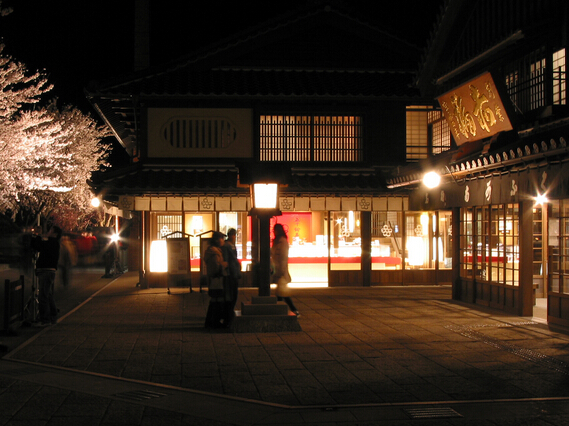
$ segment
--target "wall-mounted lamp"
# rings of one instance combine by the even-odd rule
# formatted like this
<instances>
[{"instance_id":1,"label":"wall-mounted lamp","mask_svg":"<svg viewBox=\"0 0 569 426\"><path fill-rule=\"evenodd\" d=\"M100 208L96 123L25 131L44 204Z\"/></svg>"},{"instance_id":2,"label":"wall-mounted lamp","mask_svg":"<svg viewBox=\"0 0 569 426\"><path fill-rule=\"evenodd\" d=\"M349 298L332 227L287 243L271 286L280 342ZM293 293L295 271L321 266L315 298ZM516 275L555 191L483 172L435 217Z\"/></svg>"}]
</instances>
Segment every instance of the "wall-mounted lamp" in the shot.
<instances>
[{"instance_id":1,"label":"wall-mounted lamp","mask_svg":"<svg viewBox=\"0 0 569 426\"><path fill-rule=\"evenodd\" d=\"M545 194L541 194L537 193L539 194L535 197L536 205L542 205L546 204L549 201L546 195Z\"/></svg>"},{"instance_id":2,"label":"wall-mounted lamp","mask_svg":"<svg viewBox=\"0 0 569 426\"><path fill-rule=\"evenodd\" d=\"M423 176L423 182L426 187L430 189L435 188L439 186L441 180L441 176L436 172L432 171L427 173Z\"/></svg>"},{"instance_id":3,"label":"wall-mounted lamp","mask_svg":"<svg viewBox=\"0 0 569 426\"><path fill-rule=\"evenodd\" d=\"M98 208L101 204L101 202L99 198L97 197L93 197L91 201L91 206L95 208Z\"/></svg>"}]
</instances>

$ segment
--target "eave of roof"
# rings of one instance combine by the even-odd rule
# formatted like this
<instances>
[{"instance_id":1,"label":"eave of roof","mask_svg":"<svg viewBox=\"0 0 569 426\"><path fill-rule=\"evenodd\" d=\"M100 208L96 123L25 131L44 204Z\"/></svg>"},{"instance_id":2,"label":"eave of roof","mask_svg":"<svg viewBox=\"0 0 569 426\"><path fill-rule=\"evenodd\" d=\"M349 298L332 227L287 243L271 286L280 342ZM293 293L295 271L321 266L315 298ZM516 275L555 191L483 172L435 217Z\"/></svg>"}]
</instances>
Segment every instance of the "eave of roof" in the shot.
<instances>
[{"instance_id":1,"label":"eave of roof","mask_svg":"<svg viewBox=\"0 0 569 426\"><path fill-rule=\"evenodd\" d=\"M473 177L479 175L484 175L490 172L500 170L513 170L520 167L525 167L530 163L544 161L552 161L556 157L567 157L569 153L569 138L566 133L567 127L564 132L560 131L544 135L535 135L522 138L510 145L482 155L479 153L469 159L454 161L450 160L452 152L448 152L439 158L435 157L426 167L417 166L413 169L387 180L387 188L391 189L403 187L412 187L422 183L423 175L429 169L438 172L442 177L455 178Z\"/></svg>"}]
</instances>

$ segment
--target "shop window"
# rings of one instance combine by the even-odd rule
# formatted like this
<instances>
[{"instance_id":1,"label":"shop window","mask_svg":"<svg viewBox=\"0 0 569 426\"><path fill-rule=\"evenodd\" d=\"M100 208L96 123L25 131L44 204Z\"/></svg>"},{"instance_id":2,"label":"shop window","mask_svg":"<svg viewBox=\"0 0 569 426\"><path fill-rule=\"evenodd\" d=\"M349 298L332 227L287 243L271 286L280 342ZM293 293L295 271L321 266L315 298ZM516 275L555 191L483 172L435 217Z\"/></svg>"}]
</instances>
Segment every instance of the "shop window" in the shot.
<instances>
[{"instance_id":1,"label":"shop window","mask_svg":"<svg viewBox=\"0 0 569 426\"><path fill-rule=\"evenodd\" d=\"M203 234L207 237L210 236L206 233L214 229L214 218L212 213L194 212L188 212L184 214L184 221L185 233L190 235L189 239L190 245L190 262L192 271L200 271L200 246L201 240L200 235Z\"/></svg>"},{"instance_id":2,"label":"shop window","mask_svg":"<svg viewBox=\"0 0 569 426\"><path fill-rule=\"evenodd\" d=\"M401 269L402 265L402 212L392 211L374 211L372 214L372 241L371 245L372 259L372 270L397 269Z\"/></svg>"},{"instance_id":3,"label":"shop window","mask_svg":"<svg viewBox=\"0 0 569 426\"><path fill-rule=\"evenodd\" d=\"M427 212L407 213L405 218L406 224L406 269L426 269L435 267L434 266L432 253L433 255L431 240L434 236L433 227L433 214Z\"/></svg>"},{"instance_id":4,"label":"shop window","mask_svg":"<svg viewBox=\"0 0 569 426\"><path fill-rule=\"evenodd\" d=\"M156 228L155 239L161 239L167 237L171 237L178 238L182 237L182 214L168 214L170 215L162 214L156 214ZM175 234L174 232L179 232Z\"/></svg>"},{"instance_id":5,"label":"shop window","mask_svg":"<svg viewBox=\"0 0 569 426\"><path fill-rule=\"evenodd\" d=\"M452 269L452 244L453 240L452 217L452 212L441 211L438 215L439 216L438 229L439 234L437 243L439 252L438 255L439 269Z\"/></svg>"},{"instance_id":6,"label":"shop window","mask_svg":"<svg viewBox=\"0 0 569 426\"><path fill-rule=\"evenodd\" d=\"M360 211L344 211L342 212L331 212L330 258L331 270L361 270L361 232Z\"/></svg>"},{"instance_id":7,"label":"shop window","mask_svg":"<svg viewBox=\"0 0 569 426\"><path fill-rule=\"evenodd\" d=\"M473 278L473 253L474 241L473 208L464 208L461 210L460 233L460 257L461 261L460 268L460 276L466 278Z\"/></svg>"},{"instance_id":8,"label":"shop window","mask_svg":"<svg viewBox=\"0 0 569 426\"><path fill-rule=\"evenodd\" d=\"M548 247L551 260L550 264L549 279L549 287L548 291L551 293L558 293L569 294L569 200L551 200L551 215L548 221Z\"/></svg>"},{"instance_id":9,"label":"shop window","mask_svg":"<svg viewBox=\"0 0 569 426\"><path fill-rule=\"evenodd\" d=\"M260 161L273 161L306 162L310 161L325 162L357 162L362 161L363 145L362 118L358 116L303 116L261 115L260 120Z\"/></svg>"},{"instance_id":10,"label":"shop window","mask_svg":"<svg viewBox=\"0 0 569 426\"><path fill-rule=\"evenodd\" d=\"M519 285L519 208L517 204L485 206L473 208L463 208L461 212L461 233L460 238L461 262L461 277L472 278L483 281L488 281L515 286Z\"/></svg>"},{"instance_id":11,"label":"shop window","mask_svg":"<svg viewBox=\"0 0 569 426\"><path fill-rule=\"evenodd\" d=\"M273 235L272 228L276 222L282 224L288 237L289 245L289 269L293 286L301 286L307 284L311 286L320 286L328 282L328 213L323 211L313 211L311 212L283 212L282 216L274 217L271 221L271 236Z\"/></svg>"},{"instance_id":12,"label":"shop window","mask_svg":"<svg viewBox=\"0 0 569 426\"><path fill-rule=\"evenodd\" d=\"M237 257L242 263L242 269L246 269L250 259L251 259L251 243L246 244L244 251L243 242L243 236L244 222L247 218L246 213L230 212L220 212L218 216L219 225L217 230L227 235L230 229L236 229L236 239L235 244L237 252Z\"/></svg>"}]
</instances>

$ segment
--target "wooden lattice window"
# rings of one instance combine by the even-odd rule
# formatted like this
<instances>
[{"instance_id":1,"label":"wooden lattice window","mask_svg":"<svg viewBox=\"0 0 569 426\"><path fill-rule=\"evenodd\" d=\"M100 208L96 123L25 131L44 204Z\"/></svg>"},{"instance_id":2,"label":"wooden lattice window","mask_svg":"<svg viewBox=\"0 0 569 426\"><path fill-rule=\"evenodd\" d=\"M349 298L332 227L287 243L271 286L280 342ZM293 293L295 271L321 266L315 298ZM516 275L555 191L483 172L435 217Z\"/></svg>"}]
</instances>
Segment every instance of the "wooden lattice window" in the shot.
<instances>
[{"instance_id":1,"label":"wooden lattice window","mask_svg":"<svg viewBox=\"0 0 569 426\"><path fill-rule=\"evenodd\" d=\"M362 133L362 118L358 116L307 116L261 115L260 120L260 161L325 162L357 162L362 160L363 148Z\"/></svg>"}]
</instances>

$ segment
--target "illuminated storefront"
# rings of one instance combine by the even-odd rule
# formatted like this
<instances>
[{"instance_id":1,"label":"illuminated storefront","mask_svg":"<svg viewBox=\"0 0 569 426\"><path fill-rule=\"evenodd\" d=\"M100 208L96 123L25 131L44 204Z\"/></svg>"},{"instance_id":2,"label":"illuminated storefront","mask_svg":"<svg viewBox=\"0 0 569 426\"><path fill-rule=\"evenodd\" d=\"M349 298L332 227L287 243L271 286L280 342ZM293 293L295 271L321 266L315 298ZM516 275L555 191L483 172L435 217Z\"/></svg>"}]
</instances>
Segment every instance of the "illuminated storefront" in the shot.
<instances>
[{"instance_id":1,"label":"illuminated storefront","mask_svg":"<svg viewBox=\"0 0 569 426\"><path fill-rule=\"evenodd\" d=\"M431 284L436 277L433 272L447 273L439 276L439 283L449 283L452 263L452 216L450 212L409 212L407 197L292 197L285 194L280 200L282 215L271 218L271 236L274 223L282 223L290 240L289 266L294 286L382 285ZM209 238L213 229L226 233L231 227L237 230L236 246L244 274L241 286L252 286L255 243L253 219L248 213L251 201L246 197L211 197L190 198L178 197L133 197L121 201L131 203L144 217L149 241L185 236L188 240L189 263L193 282L198 282L201 266L202 240ZM148 273L149 286L163 285ZM368 276L369 284L365 283L364 276ZM335 210L324 210L327 206Z\"/></svg>"}]
</instances>

